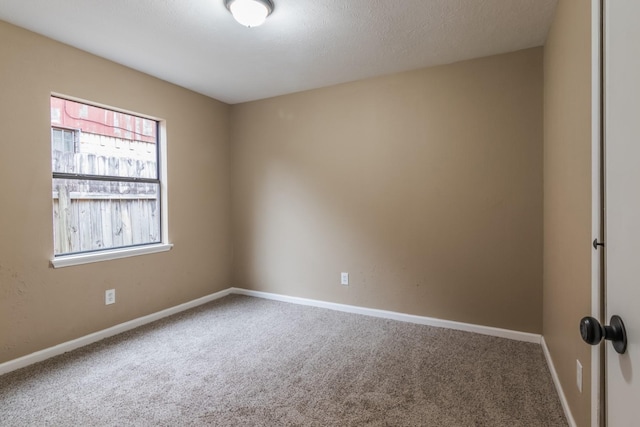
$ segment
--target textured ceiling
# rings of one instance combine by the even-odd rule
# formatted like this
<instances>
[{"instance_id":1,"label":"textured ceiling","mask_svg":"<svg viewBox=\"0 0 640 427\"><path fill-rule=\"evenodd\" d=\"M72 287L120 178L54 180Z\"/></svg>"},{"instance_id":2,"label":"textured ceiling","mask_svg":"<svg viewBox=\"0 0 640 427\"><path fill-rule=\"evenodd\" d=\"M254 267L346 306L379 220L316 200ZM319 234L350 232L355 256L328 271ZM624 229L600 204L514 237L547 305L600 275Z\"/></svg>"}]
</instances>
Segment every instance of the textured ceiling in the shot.
<instances>
[{"instance_id":1,"label":"textured ceiling","mask_svg":"<svg viewBox=\"0 0 640 427\"><path fill-rule=\"evenodd\" d=\"M220 0L0 0L0 19L22 27L228 103L238 103L391 73L543 45L558 0L274 0L275 10L262 27L245 28L235 22Z\"/></svg>"}]
</instances>

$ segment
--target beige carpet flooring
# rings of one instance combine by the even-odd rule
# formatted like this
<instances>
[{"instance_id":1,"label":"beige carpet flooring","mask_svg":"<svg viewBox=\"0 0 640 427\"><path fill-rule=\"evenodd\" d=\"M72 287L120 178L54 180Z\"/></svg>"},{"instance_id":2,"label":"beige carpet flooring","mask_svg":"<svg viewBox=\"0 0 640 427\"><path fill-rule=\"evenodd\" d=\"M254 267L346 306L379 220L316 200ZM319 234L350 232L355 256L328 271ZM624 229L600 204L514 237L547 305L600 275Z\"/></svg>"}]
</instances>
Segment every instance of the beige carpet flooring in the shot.
<instances>
[{"instance_id":1,"label":"beige carpet flooring","mask_svg":"<svg viewBox=\"0 0 640 427\"><path fill-rule=\"evenodd\" d=\"M499 338L241 296L232 295L197 308L0 377L0 425L9 426L391 426L567 426L566 421L540 346Z\"/></svg>"}]
</instances>

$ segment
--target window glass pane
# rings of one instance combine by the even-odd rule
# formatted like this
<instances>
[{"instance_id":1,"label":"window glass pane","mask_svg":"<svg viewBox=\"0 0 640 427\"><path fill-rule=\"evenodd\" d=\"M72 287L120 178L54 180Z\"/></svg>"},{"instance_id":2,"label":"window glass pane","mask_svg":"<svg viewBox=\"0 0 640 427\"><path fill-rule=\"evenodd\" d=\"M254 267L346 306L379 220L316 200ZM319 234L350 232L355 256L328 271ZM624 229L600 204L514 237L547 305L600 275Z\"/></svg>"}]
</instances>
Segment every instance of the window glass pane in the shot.
<instances>
[{"instance_id":1,"label":"window glass pane","mask_svg":"<svg viewBox=\"0 0 640 427\"><path fill-rule=\"evenodd\" d=\"M154 243L160 243L160 208L159 199L160 189L158 183L138 183L109 181L53 179L54 231L55 255Z\"/></svg>"},{"instance_id":2,"label":"window glass pane","mask_svg":"<svg viewBox=\"0 0 640 427\"><path fill-rule=\"evenodd\" d=\"M92 175L158 179L157 152L157 122L144 118L103 108L51 96L51 125L66 129L52 128L52 165L54 173L68 173Z\"/></svg>"},{"instance_id":3,"label":"window glass pane","mask_svg":"<svg viewBox=\"0 0 640 427\"><path fill-rule=\"evenodd\" d=\"M75 142L76 132L73 130L62 129L52 128L52 152L55 156L56 151L63 153L73 153L75 150Z\"/></svg>"},{"instance_id":4,"label":"window glass pane","mask_svg":"<svg viewBox=\"0 0 640 427\"><path fill-rule=\"evenodd\" d=\"M61 131L57 129L53 129L51 130L52 134L52 152L57 151L62 151L63 147L61 135Z\"/></svg>"},{"instance_id":5,"label":"window glass pane","mask_svg":"<svg viewBox=\"0 0 640 427\"><path fill-rule=\"evenodd\" d=\"M74 146L74 140L75 132L73 131L67 130L63 130L64 146L64 151L69 152L73 152L75 147Z\"/></svg>"}]
</instances>

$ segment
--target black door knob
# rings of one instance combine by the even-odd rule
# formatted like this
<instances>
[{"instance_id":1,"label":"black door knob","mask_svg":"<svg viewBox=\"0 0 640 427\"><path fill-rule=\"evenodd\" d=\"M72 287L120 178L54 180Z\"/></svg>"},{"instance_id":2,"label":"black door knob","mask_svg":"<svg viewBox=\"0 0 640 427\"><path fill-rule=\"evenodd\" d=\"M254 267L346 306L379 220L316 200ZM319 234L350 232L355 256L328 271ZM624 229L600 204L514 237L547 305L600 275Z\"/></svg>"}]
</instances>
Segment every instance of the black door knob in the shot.
<instances>
[{"instance_id":1,"label":"black door knob","mask_svg":"<svg viewBox=\"0 0 640 427\"><path fill-rule=\"evenodd\" d=\"M594 317L584 317L580 322L580 331L582 339L587 343L591 345L598 345L603 339L612 341L613 346L616 352L620 354L624 354L627 346L627 341L626 330L622 320L619 316L615 315L611 317L610 326L602 326Z\"/></svg>"}]
</instances>

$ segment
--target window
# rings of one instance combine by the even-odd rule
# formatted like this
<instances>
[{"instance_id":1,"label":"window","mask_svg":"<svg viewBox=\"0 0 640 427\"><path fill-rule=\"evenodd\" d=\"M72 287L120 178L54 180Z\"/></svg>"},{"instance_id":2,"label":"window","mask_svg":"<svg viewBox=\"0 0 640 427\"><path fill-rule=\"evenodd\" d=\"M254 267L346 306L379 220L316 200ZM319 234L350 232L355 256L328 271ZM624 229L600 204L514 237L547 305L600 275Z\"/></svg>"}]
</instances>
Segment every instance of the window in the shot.
<instances>
[{"instance_id":1,"label":"window","mask_svg":"<svg viewBox=\"0 0 640 427\"><path fill-rule=\"evenodd\" d=\"M162 154L159 136L160 122L152 119L58 97L51 96L51 134L54 258L52 262L55 267L138 254L128 249L163 244L162 187L160 161ZM67 259L68 263L56 262L61 259ZM105 252L117 255L104 257ZM102 255L97 257L85 256L93 254Z\"/></svg>"},{"instance_id":2,"label":"window","mask_svg":"<svg viewBox=\"0 0 640 427\"><path fill-rule=\"evenodd\" d=\"M73 153L77 151L77 132L73 130L57 128L52 127L52 151L69 152Z\"/></svg>"}]
</instances>

